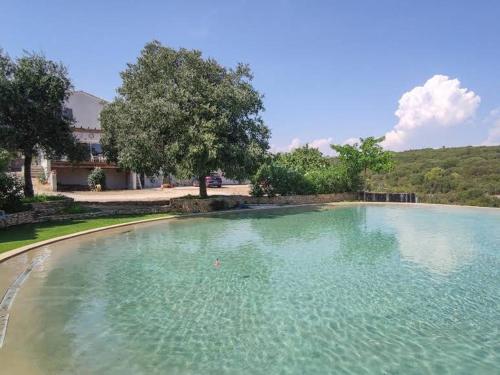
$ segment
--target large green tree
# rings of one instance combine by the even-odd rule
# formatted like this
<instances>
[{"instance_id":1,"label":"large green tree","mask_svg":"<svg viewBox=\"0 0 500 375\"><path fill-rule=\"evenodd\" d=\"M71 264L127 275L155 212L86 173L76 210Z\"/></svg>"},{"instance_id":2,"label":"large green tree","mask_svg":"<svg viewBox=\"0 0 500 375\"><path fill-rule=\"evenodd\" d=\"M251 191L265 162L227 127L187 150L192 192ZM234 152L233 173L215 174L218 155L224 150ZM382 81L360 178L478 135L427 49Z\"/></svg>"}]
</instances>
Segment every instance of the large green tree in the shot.
<instances>
[{"instance_id":1,"label":"large green tree","mask_svg":"<svg viewBox=\"0 0 500 375\"><path fill-rule=\"evenodd\" d=\"M234 69L225 68L212 59L204 59L200 51L181 49L177 50L163 46L155 40L145 46L136 62L128 65L121 75L123 82L118 91L119 96L101 112L101 122L103 133L102 142L108 158L115 161L121 166L149 176L171 173L181 177L195 177L199 180L200 196L207 197L205 178L211 171L222 170L228 178L244 179L256 170L266 154L270 133L259 114L263 111L262 96L251 85L252 75L248 66L240 64Z\"/></svg>"},{"instance_id":2,"label":"large green tree","mask_svg":"<svg viewBox=\"0 0 500 375\"><path fill-rule=\"evenodd\" d=\"M78 149L76 140L72 134L71 127L72 120L64 115L64 103L68 96L72 87L66 69L62 64L47 60L44 56L36 54L27 54L13 61L0 50L0 146L24 156L24 195L30 197L34 195L31 177L31 165L33 157L41 150L49 157L60 156L66 154L76 155Z\"/></svg>"},{"instance_id":3,"label":"large green tree","mask_svg":"<svg viewBox=\"0 0 500 375\"><path fill-rule=\"evenodd\" d=\"M318 148L310 147L307 143L305 146L299 147L290 152L284 153L278 153L276 156L276 161L280 164L285 166L288 168L296 170L304 174L314 169L319 169L327 167L329 163L328 159L324 156Z\"/></svg>"},{"instance_id":4,"label":"large green tree","mask_svg":"<svg viewBox=\"0 0 500 375\"><path fill-rule=\"evenodd\" d=\"M366 189L367 173L370 170L377 173L390 171L393 167L393 156L391 152L384 150L380 144L386 137L375 138L377 137L368 137L366 138L360 138L360 143L340 145L330 145L338 154L338 158L346 167L349 174L353 176L363 173L364 186Z\"/></svg>"}]
</instances>

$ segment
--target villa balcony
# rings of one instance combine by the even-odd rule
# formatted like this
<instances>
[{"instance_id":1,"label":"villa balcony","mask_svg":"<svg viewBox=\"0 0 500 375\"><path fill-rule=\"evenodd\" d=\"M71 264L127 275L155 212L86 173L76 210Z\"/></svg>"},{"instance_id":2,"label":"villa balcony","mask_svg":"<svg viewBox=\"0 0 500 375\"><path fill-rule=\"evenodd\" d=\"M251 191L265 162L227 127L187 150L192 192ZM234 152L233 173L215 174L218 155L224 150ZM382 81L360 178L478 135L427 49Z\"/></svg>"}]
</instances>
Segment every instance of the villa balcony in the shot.
<instances>
[{"instance_id":1,"label":"villa balcony","mask_svg":"<svg viewBox=\"0 0 500 375\"><path fill-rule=\"evenodd\" d=\"M109 162L104 156L100 155L91 155L88 160L86 160L79 162L71 162L67 159L51 160L51 168L88 168L92 169L96 167L99 167L103 169L119 169L119 167L114 163Z\"/></svg>"}]
</instances>

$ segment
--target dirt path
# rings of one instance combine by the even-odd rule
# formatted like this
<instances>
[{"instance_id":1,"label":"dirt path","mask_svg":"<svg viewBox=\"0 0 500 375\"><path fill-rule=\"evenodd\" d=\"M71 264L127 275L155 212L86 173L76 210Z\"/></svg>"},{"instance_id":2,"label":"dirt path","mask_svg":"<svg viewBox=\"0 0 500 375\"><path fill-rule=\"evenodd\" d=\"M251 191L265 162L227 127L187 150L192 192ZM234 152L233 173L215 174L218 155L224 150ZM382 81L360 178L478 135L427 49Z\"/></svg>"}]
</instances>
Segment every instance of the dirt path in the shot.
<instances>
[{"instance_id":1,"label":"dirt path","mask_svg":"<svg viewBox=\"0 0 500 375\"><path fill-rule=\"evenodd\" d=\"M179 187L167 189L161 189L157 188L140 190L116 190L100 192L81 191L65 192L57 193L63 194L78 201L98 202L133 201L145 201L166 200L172 198L184 196L189 194L194 195L198 195L199 189L196 187ZM249 195L249 185L225 185L221 188L208 188L208 195ZM46 195L49 192L43 191Z\"/></svg>"}]
</instances>

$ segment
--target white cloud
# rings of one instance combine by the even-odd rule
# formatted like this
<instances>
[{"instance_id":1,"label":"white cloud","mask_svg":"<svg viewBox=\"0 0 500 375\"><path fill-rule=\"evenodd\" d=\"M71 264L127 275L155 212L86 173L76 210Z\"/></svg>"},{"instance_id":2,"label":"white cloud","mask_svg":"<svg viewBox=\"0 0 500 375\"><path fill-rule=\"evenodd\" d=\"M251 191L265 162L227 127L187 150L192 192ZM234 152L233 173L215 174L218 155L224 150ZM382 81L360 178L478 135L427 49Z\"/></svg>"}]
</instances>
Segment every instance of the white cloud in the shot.
<instances>
[{"instance_id":1,"label":"white cloud","mask_svg":"<svg viewBox=\"0 0 500 375\"><path fill-rule=\"evenodd\" d=\"M327 138L323 138L315 139L309 142L303 142L300 138L294 137L291 141L287 146L281 147L274 145L271 146L271 152L275 153L280 152L289 152L295 149L305 145L307 143L310 147L317 148L325 155L333 155L334 152L329 145L333 143L333 138L329 137Z\"/></svg>"},{"instance_id":2,"label":"white cloud","mask_svg":"<svg viewBox=\"0 0 500 375\"><path fill-rule=\"evenodd\" d=\"M333 142L333 138L329 137L328 138L324 138L316 139L310 142L309 145L310 147L317 148L324 154L327 155L332 155L333 151L330 146Z\"/></svg>"},{"instance_id":3,"label":"white cloud","mask_svg":"<svg viewBox=\"0 0 500 375\"><path fill-rule=\"evenodd\" d=\"M294 150L302 145L302 141L298 138L297 137L292 139L292 140L289 145L283 146L278 146L274 144L271 145L270 150L272 153L285 152L289 152Z\"/></svg>"},{"instance_id":4,"label":"white cloud","mask_svg":"<svg viewBox=\"0 0 500 375\"><path fill-rule=\"evenodd\" d=\"M302 143L300 139L298 138L293 138L291 142L287 147L287 150L290 151L291 151L301 146Z\"/></svg>"},{"instance_id":5,"label":"white cloud","mask_svg":"<svg viewBox=\"0 0 500 375\"><path fill-rule=\"evenodd\" d=\"M352 137L347 139L341 144L346 145L354 145L356 143L360 144L360 139L358 138Z\"/></svg>"},{"instance_id":6,"label":"white cloud","mask_svg":"<svg viewBox=\"0 0 500 375\"><path fill-rule=\"evenodd\" d=\"M392 130L385 134L386 138L383 144L385 148L397 150L407 148L412 138L419 128L447 128L463 123L474 115L480 103L480 97L466 88L461 88L459 79L451 79L447 76L441 75L435 75L422 86L418 86L403 94L399 101L399 105L395 115L400 119Z\"/></svg>"},{"instance_id":7,"label":"white cloud","mask_svg":"<svg viewBox=\"0 0 500 375\"><path fill-rule=\"evenodd\" d=\"M482 145L488 146L495 145L500 145L500 108L497 109L492 111L491 112L489 118L489 123L491 121L493 125L491 127L488 132L488 136L487 137L482 143Z\"/></svg>"}]
</instances>

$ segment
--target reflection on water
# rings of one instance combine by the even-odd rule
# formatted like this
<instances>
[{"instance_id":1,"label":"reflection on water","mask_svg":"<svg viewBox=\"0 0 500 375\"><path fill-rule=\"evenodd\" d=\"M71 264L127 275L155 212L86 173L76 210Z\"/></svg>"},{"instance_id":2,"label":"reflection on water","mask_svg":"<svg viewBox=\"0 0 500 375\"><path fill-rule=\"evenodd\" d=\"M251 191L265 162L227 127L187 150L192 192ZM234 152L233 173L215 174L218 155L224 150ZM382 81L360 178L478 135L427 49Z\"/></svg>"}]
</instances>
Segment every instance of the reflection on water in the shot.
<instances>
[{"instance_id":1,"label":"reflection on water","mask_svg":"<svg viewBox=\"0 0 500 375\"><path fill-rule=\"evenodd\" d=\"M455 215L449 212L437 212L431 216L425 211L417 209L410 213L404 210L388 210L383 213L383 220L396 230L400 254L403 259L422 266L430 272L442 275L447 275L472 262L474 257L478 252L475 247L480 243L476 237L485 235L480 233L481 222L477 223L477 214Z\"/></svg>"},{"instance_id":2,"label":"reflection on water","mask_svg":"<svg viewBox=\"0 0 500 375\"><path fill-rule=\"evenodd\" d=\"M392 206L361 206L263 211L150 224L119 235L103 235L71 242L70 248L58 249L55 245L43 272L35 273L25 284L16 301L6 346L0 352L0 361L6 369L16 368L14 358L21 355L31 367L43 373L118 373L122 374L177 373L217 374L320 373L420 374L424 365L427 373L490 374L499 364L497 327L499 298L499 260L498 214L479 214L475 211L449 211ZM213 268L215 258L221 258L221 268Z\"/></svg>"}]
</instances>

